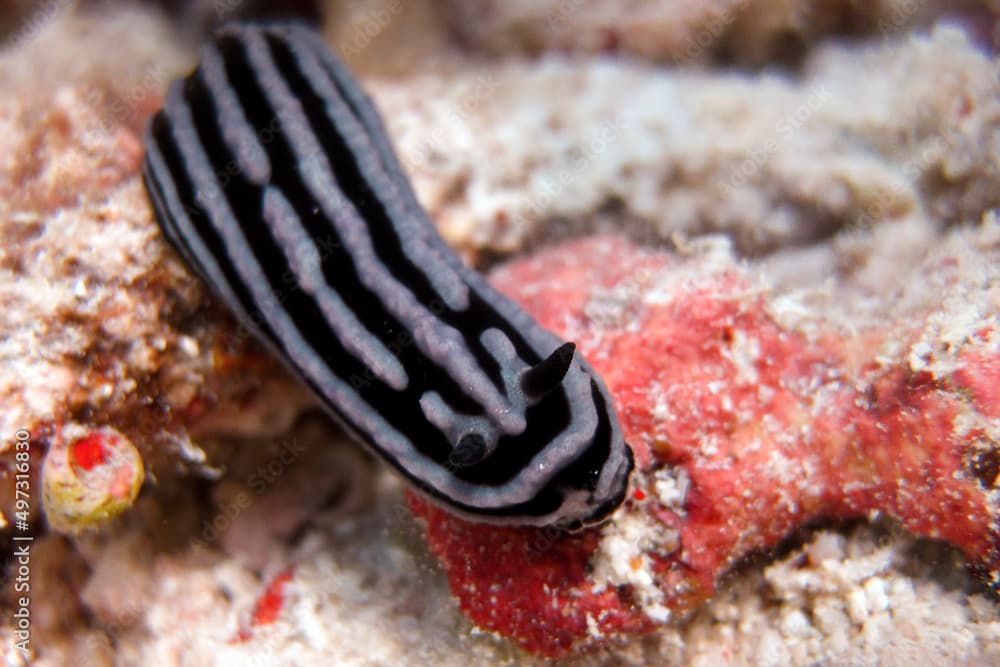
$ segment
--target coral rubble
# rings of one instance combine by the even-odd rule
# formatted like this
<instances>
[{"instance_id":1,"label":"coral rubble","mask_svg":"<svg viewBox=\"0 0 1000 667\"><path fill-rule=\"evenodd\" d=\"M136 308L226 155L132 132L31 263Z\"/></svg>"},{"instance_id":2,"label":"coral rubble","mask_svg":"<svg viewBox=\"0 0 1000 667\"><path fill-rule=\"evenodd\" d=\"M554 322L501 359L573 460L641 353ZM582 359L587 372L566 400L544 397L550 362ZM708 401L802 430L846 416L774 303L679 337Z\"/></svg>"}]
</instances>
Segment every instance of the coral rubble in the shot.
<instances>
[{"instance_id":1,"label":"coral rubble","mask_svg":"<svg viewBox=\"0 0 1000 667\"><path fill-rule=\"evenodd\" d=\"M444 0L453 24L468 43L495 53L520 52L534 53L557 50L592 53L623 53L656 61L686 64L729 58L749 65L799 58L812 43L835 34L873 34L889 35L920 24L948 9L961 9L936 1L878 0L861 4L838 0L819 3L808 0L792 0L777 3L766 0L710 0L699 2L680 0L631 0L624 4L613 0ZM985 21L989 12L979 11Z\"/></svg>"},{"instance_id":2,"label":"coral rubble","mask_svg":"<svg viewBox=\"0 0 1000 667\"><path fill-rule=\"evenodd\" d=\"M33 653L15 650L12 585L0 596L0 659L6 664L431 664L441 667L552 664L545 655L566 655L564 665L746 664L1000 663L1000 612L975 586L997 568L995 524L1000 408L998 301L1000 102L997 62L981 38L994 25L979 7L953 25L908 32L941 13L938 3L850 3L851 44L814 40L846 26L801 24L797 1L746 14L744 2L703 3L633 30L603 2L462 3L478 25L424 27L458 3L380 0L330 12L326 33L354 67L388 76L365 78L423 203L453 247L482 266L511 253L525 256L495 271L491 280L578 347L608 380L640 467L627 506L604 527L579 534L464 524L403 490L327 421L300 417L314 402L212 299L161 239L138 177L143 123L196 54L162 14L110 3L42 3L27 24L11 13L2 29L14 37L0 58L0 331L0 469L14 470L14 433L30 434ZM713 69L708 62L756 63L777 53L788 31L802 51L776 71ZM13 484L1 484L0 530L11 536L16 518ZM239 2L197 3L221 19L237 15ZM539 252L540 246L597 231L615 233ZM712 7L744 7L721 32ZM854 517L853 530L832 522L810 533L797 528Z\"/></svg>"}]
</instances>

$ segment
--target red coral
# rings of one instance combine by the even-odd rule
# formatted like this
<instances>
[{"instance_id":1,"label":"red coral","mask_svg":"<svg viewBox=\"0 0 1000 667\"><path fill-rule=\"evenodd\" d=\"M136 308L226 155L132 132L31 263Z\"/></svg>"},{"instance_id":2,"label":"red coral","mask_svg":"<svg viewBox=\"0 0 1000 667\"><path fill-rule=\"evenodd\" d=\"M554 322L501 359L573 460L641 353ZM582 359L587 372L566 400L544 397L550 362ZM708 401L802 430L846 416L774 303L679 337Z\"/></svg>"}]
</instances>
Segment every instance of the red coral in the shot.
<instances>
[{"instance_id":1,"label":"red coral","mask_svg":"<svg viewBox=\"0 0 1000 667\"><path fill-rule=\"evenodd\" d=\"M719 576L750 551L771 547L799 526L823 517L852 518L885 511L917 534L949 540L977 562L993 568L999 560L989 495L1000 459L980 419L1000 414L1000 349L986 344L996 332L980 331L958 357L966 363L957 371L939 376L911 369L904 356L894 363L873 361L885 334L875 332L850 340L833 331L808 336L783 326L770 315L768 297L740 270L700 270L672 256L641 249L615 239L590 239L513 264L494 275L494 283L535 315L543 325L573 341L607 382L639 468L626 514L644 512L671 531L672 540L650 537L650 544L632 556L635 569L647 558L667 609L689 610L712 594ZM410 507L426 520L430 547L443 563L461 607L476 624L511 638L528 650L552 657L654 627L627 586L597 587L591 569L601 530L568 536L542 529L492 527L467 523L414 497ZM658 471L682 469L689 480L681 506L672 506L655 492Z\"/></svg>"},{"instance_id":2,"label":"red coral","mask_svg":"<svg viewBox=\"0 0 1000 667\"><path fill-rule=\"evenodd\" d=\"M459 600L462 610L479 625L500 632L526 647L552 656L568 652L588 633L610 636L617 633L646 631L655 626L650 620L634 612L626 591L611 589L598 591L587 575L587 562L597 543L597 534L591 531L578 535L565 536L553 530L486 526L463 521L411 494L409 501L412 510L427 519L429 540L448 573L452 588Z\"/></svg>"}]
</instances>

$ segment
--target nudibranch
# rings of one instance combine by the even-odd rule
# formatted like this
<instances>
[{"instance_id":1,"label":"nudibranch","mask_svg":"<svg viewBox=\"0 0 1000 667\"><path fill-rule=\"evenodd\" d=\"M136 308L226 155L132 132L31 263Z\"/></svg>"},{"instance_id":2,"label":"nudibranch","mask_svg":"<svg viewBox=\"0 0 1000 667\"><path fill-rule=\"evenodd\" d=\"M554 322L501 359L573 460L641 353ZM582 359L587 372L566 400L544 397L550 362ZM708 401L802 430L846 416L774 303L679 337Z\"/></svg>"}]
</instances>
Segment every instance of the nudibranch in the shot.
<instances>
[{"instance_id":1,"label":"nudibranch","mask_svg":"<svg viewBox=\"0 0 1000 667\"><path fill-rule=\"evenodd\" d=\"M312 389L335 419L425 494L453 512L474 521L576 528L605 520L625 499L633 461L604 383L569 342L565 344L459 260L439 236L404 175L377 112L357 83L312 30L293 23L224 25L202 49L200 64L187 78L171 83L163 108L152 118L145 136L144 183L160 227L172 246L243 322Z\"/></svg>"}]
</instances>

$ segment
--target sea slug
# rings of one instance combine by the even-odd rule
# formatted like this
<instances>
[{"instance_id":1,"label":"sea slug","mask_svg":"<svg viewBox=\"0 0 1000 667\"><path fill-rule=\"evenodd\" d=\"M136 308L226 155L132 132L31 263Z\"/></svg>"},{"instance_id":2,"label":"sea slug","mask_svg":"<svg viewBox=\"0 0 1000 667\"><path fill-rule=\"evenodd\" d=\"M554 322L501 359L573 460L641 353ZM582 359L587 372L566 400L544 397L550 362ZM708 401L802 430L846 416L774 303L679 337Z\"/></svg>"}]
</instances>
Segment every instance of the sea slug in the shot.
<instances>
[{"instance_id":1,"label":"sea slug","mask_svg":"<svg viewBox=\"0 0 1000 667\"><path fill-rule=\"evenodd\" d=\"M479 522L577 527L603 521L625 498L633 462L605 385L571 343L564 343L511 301L494 290L448 248L417 201L397 161L377 112L352 78L312 31L292 23L226 25L202 49L200 65L191 75L170 85L164 108L153 117L146 134L143 179L161 229L176 250L249 328L310 386L337 420L426 494L454 512Z\"/></svg>"}]
</instances>

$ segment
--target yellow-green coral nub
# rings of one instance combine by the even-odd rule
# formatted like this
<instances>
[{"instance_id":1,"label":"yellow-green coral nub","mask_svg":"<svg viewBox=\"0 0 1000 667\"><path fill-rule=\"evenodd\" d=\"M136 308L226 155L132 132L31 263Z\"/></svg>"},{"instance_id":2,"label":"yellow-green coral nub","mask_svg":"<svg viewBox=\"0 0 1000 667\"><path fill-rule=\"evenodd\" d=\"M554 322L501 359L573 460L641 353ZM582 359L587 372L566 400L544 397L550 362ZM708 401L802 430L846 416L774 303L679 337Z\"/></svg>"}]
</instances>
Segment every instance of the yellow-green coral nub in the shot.
<instances>
[{"instance_id":1,"label":"yellow-green coral nub","mask_svg":"<svg viewBox=\"0 0 1000 667\"><path fill-rule=\"evenodd\" d=\"M61 436L49 450L42 468L43 506L50 526L55 530L67 533L98 525L121 514L134 503L144 479L143 461L137 449L124 435L112 428L86 430L81 427L66 426Z\"/></svg>"}]
</instances>

